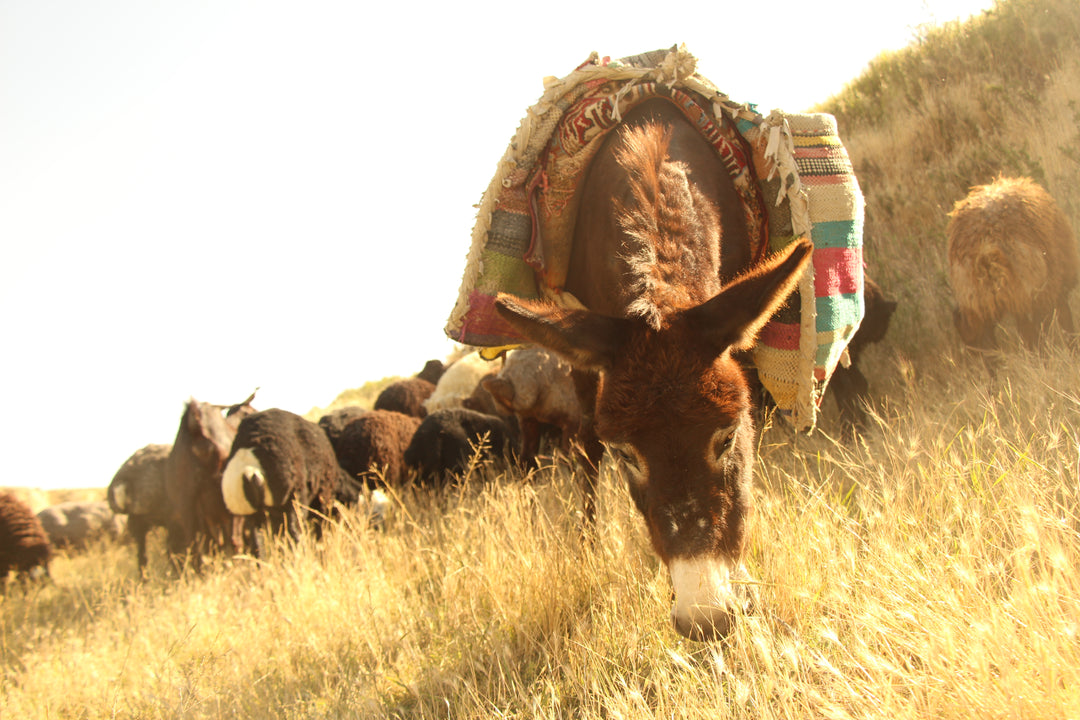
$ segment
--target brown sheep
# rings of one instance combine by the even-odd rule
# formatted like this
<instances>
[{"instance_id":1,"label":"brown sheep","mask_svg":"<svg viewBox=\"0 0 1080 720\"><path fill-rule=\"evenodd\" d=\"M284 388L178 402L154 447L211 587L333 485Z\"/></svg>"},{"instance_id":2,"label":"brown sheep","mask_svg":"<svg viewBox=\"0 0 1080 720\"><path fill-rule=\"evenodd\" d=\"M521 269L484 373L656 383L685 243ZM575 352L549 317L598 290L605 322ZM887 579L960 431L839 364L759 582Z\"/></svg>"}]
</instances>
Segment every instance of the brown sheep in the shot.
<instances>
[{"instance_id":1,"label":"brown sheep","mask_svg":"<svg viewBox=\"0 0 1080 720\"><path fill-rule=\"evenodd\" d=\"M0 592L4 588L9 571L14 570L24 578L35 576L35 570L40 568L45 576L49 575L48 564L52 555L52 548L40 521L27 505L10 493L1 493L0 498Z\"/></svg>"},{"instance_id":2,"label":"brown sheep","mask_svg":"<svg viewBox=\"0 0 1080 720\"><path fill-rule=\"evenodd\" d=\"M1055 315L1061 328L1071 337L1075 332L1067 295L1077 282L1079 259L1074 235L1066 217L1050 195L1038 184L1027 178L1001 178L989 184L973 187L967 197L954 205L947 228L949 276L958 306L953 316L960 338L972 348L990 350L996 347L995 326L1005 315L1014 315L1021 338L1030 348L1041 348L1048 323Z\"/></svg>"},{"instance_id":3,"label":"brown sheep","mask_svg":"<svg viewBox=\"0 0 1080 720\"><path fill-rule=\"evenodd\" d=\"M381 391L374 404L374 410L380 410L393 411L421 419L428 413L423 404L433 394L436 385L418 377L413 377L394 382Z\"/></svg>"},{"instance_id":4,"label":"brown sheep","mask_svg":"<svg viewBox=\"0 0 1080 720\"><path fill-rule=\"evenodd\" d=\"M406 478L407 470L403 458L405 451L421 422L420 418L387 410L373 410L348 423L337 438L330 438L340 466L353 478L358 478L369 487L375 487L377 477L370 471L373 466L381 471L383 479L390 484L401 484Z\"/></svg>"}]
</instances>

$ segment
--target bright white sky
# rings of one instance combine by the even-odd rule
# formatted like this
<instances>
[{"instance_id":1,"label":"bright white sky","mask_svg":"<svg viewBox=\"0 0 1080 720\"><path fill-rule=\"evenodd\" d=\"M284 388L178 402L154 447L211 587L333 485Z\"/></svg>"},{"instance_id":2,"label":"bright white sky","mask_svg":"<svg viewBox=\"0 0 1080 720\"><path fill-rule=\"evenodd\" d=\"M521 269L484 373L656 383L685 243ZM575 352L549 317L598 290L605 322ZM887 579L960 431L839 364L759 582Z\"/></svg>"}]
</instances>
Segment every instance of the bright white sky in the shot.
<instances>
[{"instance_id":1,"label":"bright white sky","mask_svg":"<svg viewBox=\"0 0 1080 720\"><path fill-rule=\"evenodd\" d=\"M442 330L456 297L477 204L523 114L541 95L544 75L565 76L594 50L614 58L683 43L700 59L699 71L734 99L797 112L836 93L882 50L905 47L921 24L944 22L992 6L992 0L841 0L812 3L703 3L463 2L443 3L235 0L152 2L144 0L6 0L0 4L0 313L1 485L52 487L105 486L124 459L144 443L172 441L186 399L234 403L261 385L256 405L302 412L328 404L341 390L389 375L408 375L453 349Z\"/></svg>"}]
</instances>

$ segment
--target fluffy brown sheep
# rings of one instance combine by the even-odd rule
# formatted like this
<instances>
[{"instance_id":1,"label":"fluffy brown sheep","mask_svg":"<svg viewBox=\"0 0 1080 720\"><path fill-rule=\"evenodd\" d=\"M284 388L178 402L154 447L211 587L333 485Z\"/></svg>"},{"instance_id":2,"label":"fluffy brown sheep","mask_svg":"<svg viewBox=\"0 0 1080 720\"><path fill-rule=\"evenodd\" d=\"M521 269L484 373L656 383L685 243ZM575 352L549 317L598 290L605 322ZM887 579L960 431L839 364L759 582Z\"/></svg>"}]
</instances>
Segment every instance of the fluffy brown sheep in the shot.
<instances>
[{"instance_id":1,"label":"fluffy brown sheep","mask_svg":"<svg viewBox=\"0 0 1080 720\"><path fill-rule=\"evenodd\" d=\"M388 410L373 410L355 419L344 427L337 439L331 439L339 464L352 478L356 478L371 488L375 487L378 474L371 471L373 467L378 469L388 484L400 484L406 479L407 469L403 458L405 451L421 422L420 418Z\"/></svg>"},{"instance_id":2,"label":"fluffy brown sheep","mask_svg":"<svg viewBox=\"0 0 1080 720\"><path fill-rule=\"evenodd\" d=\"M52 548L40 521L27 505L10 493L1 493L0 498L0 590L4 589L9 571L14 570L24 578L35 577L39 568L42 575L49 576L48 564L52 555Z\"/></svg>"},{"instance_id":3,"label":"fluffy brown sheep","mask_svg":"<svg viewBox=\"0 0 1080 720\"><path fill-rule=\"evenodd\" d=\"M1016 317L1019 334L1029 347L1040 348L1049 321L1055 316L1062 329L1070 336L1075 332L1067 296L1076 283L1080 265L1075 238L1067 218L1049 194L1030 178L1000 178L987 185L974 186L966 197L954 205L947 228L949 277L958 306L953 318L959 334L965 344L978 349L996 348L995 325L1007 315Z\"/></svg>"},{"instance_id":4,"label":"fluffy brown sheep","mask_svg":"<svg viewBox=\"0 0 1080 720\"><path fill-rule=\"evenodd\" d=\"M5 486L0 488L0 493L7 493L11 494L30 507L35 514L51 504L48 493L40 488L32 487L15 487Z\"/></svg>"},{"instance_id":5,"label":"fluffy brown sheep","mask_svg":"<svg viewBox=\"0 0 1080 720\"><path fill-rule=\"evenodd\" d=\"M414 377L397 381L384 388L377 398L374 404L374 410L392 411L418 418L423 418L428 413L423 404L433 393L436 386L432 383L418 377Z\"/></svg>"},{"instance_id":6,"label":"fluffy brown sheep","mask_svg":"<svg viewBox=\"0 0 1080 720\"><path fill-rule=\"evenodd\" d=\"M167 444L151 444L137 450L127 459L114 476L108 488L107 500L114 513L128 515L128 533L135 539L138 565L141 574L147 563L146 540L148 532L155 527L168 527L171 515L166 496L165 479L166 467L172 446Z\"/></svg>"}]
</instances>

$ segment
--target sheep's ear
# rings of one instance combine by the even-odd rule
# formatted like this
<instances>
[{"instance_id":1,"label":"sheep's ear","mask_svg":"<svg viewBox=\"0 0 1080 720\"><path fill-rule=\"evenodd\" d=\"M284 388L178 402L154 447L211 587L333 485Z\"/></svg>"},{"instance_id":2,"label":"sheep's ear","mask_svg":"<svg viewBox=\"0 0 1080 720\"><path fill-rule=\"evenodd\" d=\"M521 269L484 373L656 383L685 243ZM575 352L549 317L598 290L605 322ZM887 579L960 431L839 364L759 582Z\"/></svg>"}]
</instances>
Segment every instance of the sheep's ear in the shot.
<instances>
[{"instance_id":1,"label":"sheep's ear","mask_svg":"<svg viewBox=\"0 0 1080 720\"><path fill-rule=\"evenodd\" d=\"M704 303L685 312L686 319L697 328L703 341L718 355L729 349L744 350L753 347L757 334L793 291L810 261L813 246L809 240L803 239L790 245L722 288L718 294Z\"/></svg>"},{"instance_id":2,"label":"sheep's ear","mask_svg":"<svg viewBox=\"0 0 1080 720\"><path fill-rule=\"evenodd\" d=\"M506 380L497 376L492 376L481 381L482 386L488 391L497 403L507 409L512 409L512 406L515 394L514 386Z\"/></svg>"},{"instance_id":3,"label":"sheep's ear","mask_svg":"<svg viewBox=\"0 0 1080 720\"><path fill-rule=\"evenodd\" d=\"M600 369L610 367L617 356L629 331L631 320L613 318L582 310L566 310L544 302L524 300L501 292L495 302L496 311L516 330L529 340L545 347L565 357L576 367Z\"/></svg>"}]
</instances>

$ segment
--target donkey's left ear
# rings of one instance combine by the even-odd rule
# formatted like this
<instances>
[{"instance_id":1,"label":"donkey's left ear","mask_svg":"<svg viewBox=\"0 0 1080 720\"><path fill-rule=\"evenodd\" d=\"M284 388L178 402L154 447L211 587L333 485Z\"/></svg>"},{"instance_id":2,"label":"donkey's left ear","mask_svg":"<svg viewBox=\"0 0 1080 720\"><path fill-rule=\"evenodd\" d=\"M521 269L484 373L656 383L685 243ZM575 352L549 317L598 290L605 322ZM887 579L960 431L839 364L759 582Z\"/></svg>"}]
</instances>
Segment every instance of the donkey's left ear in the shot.
<instances>
[{"instance_id":1,"label":"donkey's left ear","mask_svg":"<svg viewBox=\"0 0 1080 720\"><path fill-rule=\"evenodd\" d=\"M758 332L783 304L794 289L810 261L813 248L812 242L804 238L786 247L722 288L716 296L700 305L685 311L685 317L701 334L703 341L719 355L728 349L745 350L753 347Z\"/></svg>"},{"instance_id":2,"label":"donkey's left ear","mask_svg":"<svg viewBox=\"0 0 1080 720\"><path fill-rule=\"evenodd\" d=\"M599 369L610 367L619 353L631 321L579 310L566 310L544 302L525 300L500 292L495 303L496 310L513 328L530 341L543 346L563 356L576 367Z\"/></svg>"}]
</instances>

